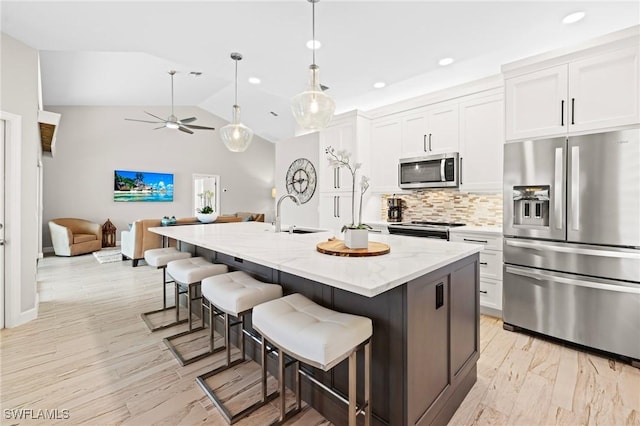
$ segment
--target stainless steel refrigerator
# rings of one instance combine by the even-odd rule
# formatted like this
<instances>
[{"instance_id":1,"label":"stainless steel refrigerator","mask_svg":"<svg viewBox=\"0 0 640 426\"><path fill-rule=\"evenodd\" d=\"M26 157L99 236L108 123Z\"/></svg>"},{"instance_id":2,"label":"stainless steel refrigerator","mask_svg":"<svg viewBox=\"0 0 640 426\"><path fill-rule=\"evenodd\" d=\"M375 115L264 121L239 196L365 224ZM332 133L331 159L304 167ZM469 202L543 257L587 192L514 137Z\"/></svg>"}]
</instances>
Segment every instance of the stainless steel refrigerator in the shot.
<instances>
[{"instance_id":1,"label":"stainless steel refrigerator","mask_svg":"<svg viewBox=\"0 0 640 426\"><path fill-rule=\"evenodd\" d=\"M580 136L527 141L504 144L504 226L503 320L507 329L522 328L626 357L639 367L640 353L640 129L636 129Z\"/></svg>"}]
</instances>

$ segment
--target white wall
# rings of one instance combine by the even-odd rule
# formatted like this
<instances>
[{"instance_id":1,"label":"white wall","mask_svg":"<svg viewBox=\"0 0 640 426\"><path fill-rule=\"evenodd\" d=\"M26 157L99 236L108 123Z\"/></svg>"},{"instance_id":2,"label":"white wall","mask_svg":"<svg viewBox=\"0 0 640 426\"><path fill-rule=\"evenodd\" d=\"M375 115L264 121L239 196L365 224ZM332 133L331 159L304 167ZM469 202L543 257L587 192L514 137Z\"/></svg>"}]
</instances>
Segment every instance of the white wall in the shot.
<instances>
[{"instance_id":1,"label":"white wall","mask_svg":"<svg viewBox=\"0 0 640 426\"><path fill-rule=\"evenodd\" d=\"M1 73L0 110L22 117L21 141L18 146L11 147L20 150L21 164L19 182L13 182L11 188L7 188L7 202L11 201L11 193L19 193L20 203L20 237L18 253L12 253L12 260L7 269L20 268L20 283L5 282L6 285L20 285L20 305L16 318L7 318L7 326L15 326L12 320L25 321L34 317L36 310L36 265L38 252L37 229L37 177L36 168L40 153L40 141L37 121L38 103L38 58L36 50L0 32L0 67ZM7 216L6 231L9 235L14 224ZM6 309L13 312L18 311L16 306ZM10 250L11 241L7 240L7 249Z\"/></svg>"},{"instance_id":2,"label":"white wall","mask_svg":"<svg viewBox=\"0 0 640 426\"><path fill-rule=\"evenodd\" d=\"M150 119L143 110L162 117L169 116L170 107L145 107L47 106L46 110L62 114L57 136L55 157L44 157L44 184L43 247L51 247L48 220L58 217L80 217L103 224L108 217L117 228L117 241L121 231L128 228L128 224L137 219L158 218L165 216L192 217L192 173L220 174L221 189L221 213L228 214L243 211L265 213L268 221L273 220L269 213L274 209L270 191L274 184L274 162L275 148L273 144L255 136L250 147L243 153L229 152L219 138L218 129L227 123L223 120L197 107L175 107L178 118L197 117L196 125L215 127L216 131L198 130L192 135L169 129L154 130L155 124L125 121L124 118ZM174 202L113 202L113 177L114 169L174 173Z\"/></svg>"},{"instance_id":3,"label":"white wall","mask_svg":"<svg viewBox=\"0 0 640 426\"><path fill-rule=\"evenodd\" d=\"M277 194L276 200L281 196L287 193L286 186L286 173L291 163L298 158L307 158L314 166L318 175L320 173L319 162L319 140L318 131L290 139L277 142L275 149L275 185ZM299 226L304 227L319 227L319 188L317 184L315 192L309 201L301 206L297 206L290 200L284 200L281 205L282 224Z\"/></svg>"}]
</instances>

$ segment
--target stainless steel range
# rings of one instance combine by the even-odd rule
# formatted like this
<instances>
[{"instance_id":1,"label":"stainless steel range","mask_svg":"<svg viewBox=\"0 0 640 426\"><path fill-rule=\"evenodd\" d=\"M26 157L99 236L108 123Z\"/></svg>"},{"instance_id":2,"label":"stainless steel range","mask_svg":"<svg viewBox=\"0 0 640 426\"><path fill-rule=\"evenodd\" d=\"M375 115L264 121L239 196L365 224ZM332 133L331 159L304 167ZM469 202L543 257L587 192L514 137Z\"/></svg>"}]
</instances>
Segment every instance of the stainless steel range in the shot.
<instances>
[{"instance_id":1,"label":"stainless steel range","mask_svg":"<svg viewBox=\"0 0 640 426\"><path fill-rule=\"evenodd\" d=\"M425 221L410 221L412 222L396 223L392 223L388 224L388 230L390 234L404 235L440 239L449 240L449 230L453 227L463 226L466 224L460 223L437 222Z\"/></svg>"}]
</instances>

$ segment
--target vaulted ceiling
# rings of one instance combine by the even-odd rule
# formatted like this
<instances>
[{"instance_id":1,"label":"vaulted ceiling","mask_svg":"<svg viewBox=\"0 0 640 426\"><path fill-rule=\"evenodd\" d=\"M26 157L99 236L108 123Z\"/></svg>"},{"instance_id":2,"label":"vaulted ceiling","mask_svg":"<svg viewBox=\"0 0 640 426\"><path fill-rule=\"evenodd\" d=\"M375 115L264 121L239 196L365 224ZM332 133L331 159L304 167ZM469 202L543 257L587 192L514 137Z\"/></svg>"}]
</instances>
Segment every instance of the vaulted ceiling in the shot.
<instances>
[{"instance_id":1,"label":"vaulted ceiling","mask_svg":"<svg viewBox=\"0 0 640 426\"><path fill-rule=\"evenodd\" d=\"M305 45L311 38L311 4L304 0L270 1L150 1L128 2L94 1L1 1L1 31L40 50L44 105L165 105L170 113L170 69L178 70L175 80L175 105L196 105L230 121L234 95L234 64L229 53L240 52L245 57L238 65L238 98L244 123L265 139L275 141L293 136L296 128L289 107L290 98L304 89L313 53ZM322 81L337 104L337 113L355 109L366 110L425 93L499 73L502 64L639 24L640 10L639 1L560 1L479 1L357 1L323 0L316 4L316 37L323 45L315 54ZM569 25L561 23L564 16L579 9L588 13L582 21ZM437 62L446 56L455 59L452 65L440 66ZM248 77L259 77L261 85L248 84ZM387 83L383 89L372 88L378 80Z\"/></svg>"}]
</instances>

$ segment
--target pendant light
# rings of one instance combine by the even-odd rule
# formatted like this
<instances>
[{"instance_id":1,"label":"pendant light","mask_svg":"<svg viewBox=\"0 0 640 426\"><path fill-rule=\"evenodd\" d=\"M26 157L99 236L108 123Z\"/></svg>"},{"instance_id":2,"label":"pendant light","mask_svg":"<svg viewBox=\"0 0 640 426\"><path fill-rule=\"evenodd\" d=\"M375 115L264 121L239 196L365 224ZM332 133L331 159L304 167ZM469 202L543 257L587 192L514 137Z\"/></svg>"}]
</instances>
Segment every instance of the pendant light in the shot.
<instances>
[{"instance_id":1,"label":"pendant light","mask_svg":"<svg viewBox=\"0 0 640 426\"><path fill-rule=\"evenodd\" d=\"M335 110L335 103L333 99L324 93L320 85L319 74L319 68L315 63L315 49L312 49L313 53L313 63L309 67L310 72L308 86L306 90L293 97L291 106L293 115L300 127L311 130L317 130L326 127L331 119ZM320 0L308 0L312 5L312 29L313 39L315 42L315 4Z\"/></svg>"},{"instance_id":2,"label":"pendant light","mask_svg":"<svg viewBox=\"0 0 640 426\"><path fill-rule=\"evenodd\" d=\"M232 122L220 129L220 136L228 149L233 152L244 152L250 145L253 135L253 131L249 128L241 123L240 122L240 108L237 101L237 87L238 77L237 73L238 61L242 60L242 54L236 52L231 53L231 57L235 62L235 102L233 106L233 115Z\"/></svg>"}]
</instances>

